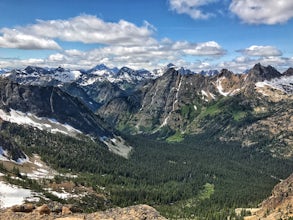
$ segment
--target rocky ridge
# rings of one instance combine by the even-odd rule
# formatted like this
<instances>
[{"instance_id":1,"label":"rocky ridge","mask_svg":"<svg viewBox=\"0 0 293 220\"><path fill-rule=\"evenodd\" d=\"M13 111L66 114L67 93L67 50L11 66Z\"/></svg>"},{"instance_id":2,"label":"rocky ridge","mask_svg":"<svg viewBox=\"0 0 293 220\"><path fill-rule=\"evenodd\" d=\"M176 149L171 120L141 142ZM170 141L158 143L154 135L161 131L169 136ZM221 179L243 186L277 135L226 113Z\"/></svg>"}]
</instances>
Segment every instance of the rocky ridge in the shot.
<instances>
[{"instance_id":1,"label":"rocky ridge","mask_svg":"<svg viewBox=\"0 0 293 220\"><path fill-rule=\"evenodd\" d=\"M17 206L1 211L0 212L0 219L11 220L17 219L20 220L28 220L32 219L39 220L111 220L115 219L124 220L163 220L167 219L162 216L153 208L147 205L140 205L132 206L124 208L114 208L109 210L97 212L89 214L77 213L73 213L69 207L63 206L59 213L53 212L50 209L47 205L43 205L39 207L35 207L35 206L31 204L26 204L28 205Z\"/></svg>"},{"instance_id":2,"label":"rocky ridge","mask_svg":"<svg viewBox=\"0 0 293 220\"><path fill-rule=\"evenodd\" d=\"M248 220L265 220L284 219L288 219L293 217L293 174L286 179L282 181L273 188L272 194L269 198L265 200L261 203L259 208L253 210L252 216L248 216L243 219Z\"/></svg>"}]
</instances>

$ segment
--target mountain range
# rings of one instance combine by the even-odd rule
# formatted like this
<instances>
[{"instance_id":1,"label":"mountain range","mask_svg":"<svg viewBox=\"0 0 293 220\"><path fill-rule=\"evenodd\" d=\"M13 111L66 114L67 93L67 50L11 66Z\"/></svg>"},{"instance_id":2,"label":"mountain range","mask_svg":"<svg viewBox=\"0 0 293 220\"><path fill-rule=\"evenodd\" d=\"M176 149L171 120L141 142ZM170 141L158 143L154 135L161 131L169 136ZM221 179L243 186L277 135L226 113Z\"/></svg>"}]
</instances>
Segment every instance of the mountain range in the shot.
<instances>
[{"instance_id":1,"label":"mountain range","mask_svg":"<svg viewBox=\"0 0 293 220\"><path fill-rule=\"evenodd\" d=\"M177 68L174 64L170 64L163 68L156 70L152 73L145 70L135 70L125 67L119 68L109 68L102 64L87 71L81 70L67 70L60 67L56 69L47 69L29 66L22 70L14 70L2 74L2 93L1 98L3 107L34 114L39 117L45 117L57 119L62 123L68 123L76 129L100 133L99 137L108 135L102 134L105 129L101 129L101 119L119 131L133 134L137 133L154 134L163 138L167 138L178 133L182 135L208 131L225 141L239 140L246 146L259 145L255 132L274 145L281 145L282 150L278 149L277 154L291 156L292 150L292 116L293 72L291 67L282 74L270 66L266 67L257 64L245 74L235 74L228 70L202 72L198 74L183 68ZM276 123L281 123L283 128L277 128ZM55 109L60 113L54 112L54 105L59 106ZM90 117L84 123L85 117ZM69 108L72 112L68 116ZM46 104L41 101L48 100ZM97 120L100 125L95 125ZM67 99L71 100L66 104ZM268 135L263 134L268 131Z\"/></svg>"},{"instance_id":2,"label":"mountain range","mask_svg":"<svg viewBox=\"0 0 293 220\"><path fill-rule=\"evenodd\" d=\"M84 177L91 185L108 175L111 180L106 180L117 204L124 204L123 196L130 201L141 201L146 198L137 191L124 195L123 186L120 191L116 189L119 184L128 184L127 189L135 190L135 185L153 187L155 191L151 191L157 205L161 188L157 190L153 184L166 184L178 184L182 181L190 184L188 193L168 194L165 204L170 204L177 201L178 207L183 205L175 199L179 194L185 199L190 195L214 186L219 187L224 192L221 184L227 184L224 173L228 172L234 178L233 168L243 169L248 177L253 164L258 163L259 169L250 172L264 179L271 184L293 171L285 170L292 165L293 151L293 67L281 73L271 66L264 66L257 64L244 73L234 73L226 69L205 71L199 73L171 64L151 72L146 70L134 70L128 67L110 68L102 64L88 70L73 70L61 68L45 68L29 66L24 69L5 70L0 76L0 159L19 165L28 163L37 151L47 162L56 169L62 168L99 175L99 180L95 180L91 175ZM215 168L206 164L195 165L202 171L197 174L189 167L185 167L186 161L194 161L187 152L194 152L198 147L198 160L205 160L208 151L227 151L225 167L211 174ZM186 159L180 162L180 169L163 174L161 170L153 170L152 165L166 161L166 165L160 164L168 171L181 157ZM196 201L188 202L190 211L194 204L200 203L204 206L205 202L197 197ZM267 168L263 165L266 161L257 161L258 156L272 162ZM197 140L203 146L189 147L195 142L191 140ZM273 170L267 171L274 163L278 164ZM204 188L191 188L195 183ZM105 187L95 185L95 190L102 192L99 187ZM212 147L211 142L224 148ZM170 148L170 152L163 150L165 145ZM197 183L192 176L203 175L196 179ZM278 168L282 166L287 168L283 170ZM110 181L118 185L111 186ZM178 150L183 154L177 156ZM232 169L229 163L235 164ZM154 176L155 171L161 173ZM150 176L155 179L151 183ZM147 143L138 142L142 139ZM265 185L266 193L269 186Z\"/></svg>"}]
</instances>

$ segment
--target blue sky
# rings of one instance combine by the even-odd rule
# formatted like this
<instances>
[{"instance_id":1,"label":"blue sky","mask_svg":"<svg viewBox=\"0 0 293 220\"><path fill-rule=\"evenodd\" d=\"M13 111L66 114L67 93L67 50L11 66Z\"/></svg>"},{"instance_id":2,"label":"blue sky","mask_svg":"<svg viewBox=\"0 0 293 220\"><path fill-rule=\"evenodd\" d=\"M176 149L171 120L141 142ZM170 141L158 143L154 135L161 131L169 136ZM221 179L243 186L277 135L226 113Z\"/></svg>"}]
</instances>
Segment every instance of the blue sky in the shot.
<instances>
[{"instance_id":1,"label":"blue sky","mask_svg":"<svg viewBox=\"0 0 293 220\"><path fill-rule=\"evenodd\" d=\"M30 65L49 67L56 67L81 68L88 69L98 64L103 63L111 67L115 66L119 67L128 66L136 69L145 68L151 70L171 62L179 66L183 66L194 71L199 71L203 69L218 69L227 68L235 72L242 72L259 62L265 65L271 65L282 71L293 65L293 1L286 0L144 0L34 0L0 0L1 17L0 22L0 68L20 68Z\"/></svg>"}]
</instances>

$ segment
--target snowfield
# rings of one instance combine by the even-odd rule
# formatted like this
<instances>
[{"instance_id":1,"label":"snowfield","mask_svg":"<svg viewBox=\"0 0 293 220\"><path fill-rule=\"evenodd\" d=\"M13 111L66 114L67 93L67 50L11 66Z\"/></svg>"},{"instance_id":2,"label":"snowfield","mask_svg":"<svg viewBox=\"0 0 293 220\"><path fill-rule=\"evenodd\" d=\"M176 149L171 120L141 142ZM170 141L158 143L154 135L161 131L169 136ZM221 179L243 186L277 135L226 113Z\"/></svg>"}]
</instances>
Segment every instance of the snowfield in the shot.
<instances>
[{"instance_id":1,"label":"snowfield","mask_svg":"<svg viewBox=\"0 0 293 220\"><path fill-rule=\"evenodd\" d=\"M9 154L7 150L4 150L2 146L0 146L0 161L8 161L13 162L19 164L23 164L27 162L29 162L29 159L25 154L26 158L19 158L15 161L11 159L10 158Z\"/></svg>"},{"instance_id":2,"label":"snowfield","mask_svg":"<svg viewBox=\"0 0 293 220\"><path fill-rule=\"evenodd\" d=\"M67 124L63 124L54 119L44 118L38 117L33 114L29 113L25 113L16 110L10 109L10 112L6 112L1 109L0 110L0 118L2 118L2 120L6 121L20 125L28 125L39 129L48 131L52 133L57 133L57 132L65 134L71 136L76 136L77 134L81 134L82 132L78 130Z\"/></svg>"},{"instance_id":3,"label":"snowfield","mask_svg":"<svg viewBox=\"0 0 293 220\"><path fill-rule=\"evenodd\" d=\"M262 82L258 82L254 85L256 85L256 87L262 88L266 86L268 86L278 90L280 90L289 94L293 94L293 76L282 76L284 77L277 78L270 80L271 81L266 80Z\"/></svg>"},{"instance_id":4,"label":"snowfield","mask_svg":"<svg viewBox=\"0 0 293 220\"><path fill-rule=\"evenodd\" d=\"M35 199L36 199L37 194L31 191L31 190L20 188L17 186L11 185L0 181L0 208L6 208L10 207L14 205L18 205L23 204L26 199L30 200Z\"/></svg>"},{"instance_id":5,"label":"snowfield","mask_svg":"<svg viewBox=\"0 0 293 220\"><path fill-rule=\"evenodd\" d=\"M132 150L132 147L128 145L125 142L120 136L115 136L115 138L110 138L103 136L104 137L100 137L100 141L101 141L106 144L110 152L112 152L123 157L127 159L129 158L129 155Z\"/></svg>"},{"instance_id":6,"label":"snowfield","mask_svg":"<svg viewBox=\"0 0 293 220\"><path fill-rule=\"evenodd\" d=\"M219 93L224 96L227 96L231 93L229 92L224 92L224 90L221 83L222 80L226 78L224 77L219 79L218 79L216 83L217 87Z\"/></svg>"},{"instance_id":7,"label":"snowfield","mask_svg":"<svg viewBox=\"0 0 293 220\"><path fill-rule=\"evenodd\" d=\"M30 164L32 165L29 171L30 172L22 173L20 174L25 175L28 177L28 178L37 180L40 179L53 179L55 175L58 175L58 172L53 169L45 164L41 159L39 155L35 154L33 154L33 155L30 159L32 160L28 162L32 163Z\"/></svg>"}]
</instances>

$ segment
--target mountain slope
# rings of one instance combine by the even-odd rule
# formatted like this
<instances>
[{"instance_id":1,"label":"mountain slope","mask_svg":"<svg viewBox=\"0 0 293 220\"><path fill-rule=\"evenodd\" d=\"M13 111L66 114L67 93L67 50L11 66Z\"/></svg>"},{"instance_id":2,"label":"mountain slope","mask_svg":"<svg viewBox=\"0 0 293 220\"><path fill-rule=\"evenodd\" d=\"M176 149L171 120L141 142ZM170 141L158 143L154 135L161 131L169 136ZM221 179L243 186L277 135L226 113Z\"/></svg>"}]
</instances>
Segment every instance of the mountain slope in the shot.
<instances>
[{"instance_id":1,"label":"mountain slope","mask_svg":"<svg viewBox=\"0 0 293 220\"><path fill-rule=\"evenodd\" d=\"M45 130L54 133L59 132L71 136L77 136L80 134L92 136L97 141L103 142L109 149L111 151L127 158L132 148L126 144L124 140L117 135L114 134L114 129L110 128L100 117L96 115L77 98L66 93L58 87L46 86L23 85L15 83L6 78L0 78L0 117L2 120L23 125L35 127L41 130Z\"/></svg>"},{"instance_id":2,"label":"mountain slope","mask_svg":"<svg viewBox=\"0 0 293 220\"><path fill-rule=\"evenodd\" d=\"M35 115L38 117L43 117L51 119L54 119L63 124L68 124L79 130L83 131L84 133L102 137L105 136L111 135L111 132L107 131L104 123L78 100L77 98L74 98L56 87L27 86L14 83L6 79L0 79L0 98L1 100L0 107L8 112L12 109L25 113L30 113Z\"/></svg>"},{"instance_id":3,"label":"mountain slope","mask_svg":"<svg viewBox=\"0 0 293 220\"><path fill-rule=\"evenodd\" d=\"M88 107L95 112L99 107L115 97L125 94L125 91L128 91L132 89L142 82L158 77L157 75L145 70L136 70L126 67L122 67L121 69L115 68L110 68L102 64L88 70L72 70L59 67L55 69L51 69L32 66L29 66L24 69L15 69L0 75L4 77L8 78L14 82L24 85L52 86L61 88L62 90L71 95L78 98Z\"/></svg>"},{"instance_id":4,"label":"mountain slope","mask_svg":"<svg viewBox=\"0 0 293 220\"><path fill-rule=\"evenodd\" d=\"M251 216L244 217L245 220L259 220L282 219L288 219L293 217L293 206L292 208L293 200L293 174L291 174L288 178L282 181L274 187L271 196L263 201L258 209L255 209L253 215Z\"/></svg>"},{"instance_id":5,"label":"mountain slope","mask_svg":"<svg viewBox=\"0 0 293 220\"><path fill-rule=\"evenodd\" d=\"M293 141L293 131L292 126L293 122L292 113L293 100L292 91L292 77L289 69L286 73L282 74L270 66L266 67L257 64L246 74L235 74L225 69L218 74L210 76L205 76L198 74L182 74L173 68L169 68L164 75L140 87L134 93L136 103L122 101L121 97L115 97L98 110L99 114L119 129L126 132L152 134L156 133L160 136L167 137L178 132L186 134L208 133L213 137L225 141L241 141L244 146L252 146L259 147L263 146L273 154L277 156L292 157L293 153L292 145Z\"/></svg>"},{"instance_id":6,"label":"mountain slope","mask_svg":"<svg viewBox=\"0 0 293 220\"><path fill-rule=\"evenodd\" d=\"M5 140L12 144L11 149L23 149L13 160L37 154L48 164L59 172L75 172L77 176L60 175L51 180L40 180L36 188L41 191L53 185L62 193L65 185L70 186L68 193L77 188L88 188L93 193L74 200L75 204L91 210L108 206L126 206L136 204L152 204L163 214L172 219L225 219L235 207L255 206L268 195L278 180L289 175L292 169L292 132L292 104L290 90L282 90L285 80L277 81L289 75L274 73L274 69L256 65L248 74L235 74L225 69L215 75L206 76L199 74L182 73L172 66L160 78L143 80L123 90L115 83L96 81L90 84L83 85L78 81L54 85L36 85L16 83L7 79L1 79L0 87L1 127L0 133ZM107 122L126 133L125 140L133 146L134 151L126 144L126 153L120 145L125 141L116 136L100 117L93 113L94 108L85 107L84 102L95 102L99 104L97 114L103 116ZM14 173L4 171L5 178L13 183L35 186L31 180L14 169ZM11 155L7 154L8 145L3 142L2 155L11 160ZM66 130L71 136L60 133L52 134L55 128ZM110 153L105 143L110 150L128 158L128 160ZM106 196L101 201L96 199L101 195ZM22 166L10 161L13 165L22 168ZM134 133L143 133L143 135L130 135ZM84 71L81 76L89 77ZM122 75L128 74L133 75L131 71Z\"/></svg>"}]
</instances>

